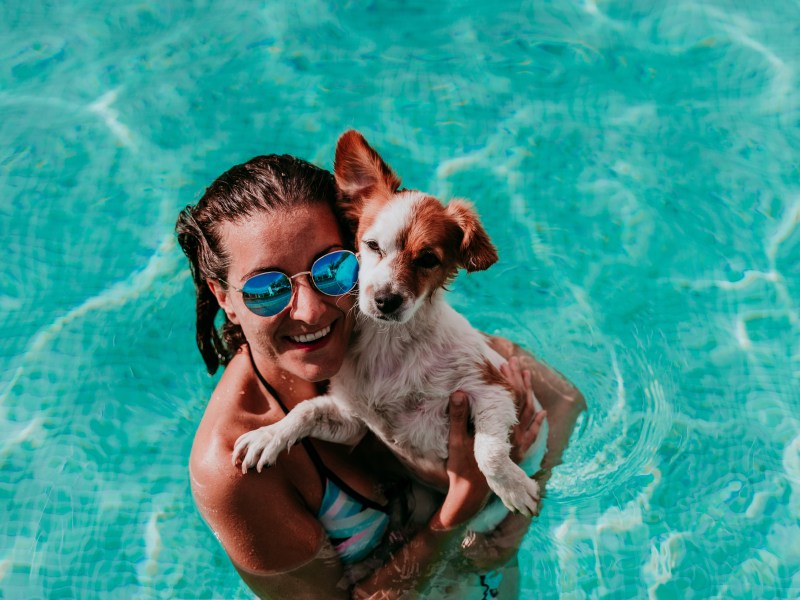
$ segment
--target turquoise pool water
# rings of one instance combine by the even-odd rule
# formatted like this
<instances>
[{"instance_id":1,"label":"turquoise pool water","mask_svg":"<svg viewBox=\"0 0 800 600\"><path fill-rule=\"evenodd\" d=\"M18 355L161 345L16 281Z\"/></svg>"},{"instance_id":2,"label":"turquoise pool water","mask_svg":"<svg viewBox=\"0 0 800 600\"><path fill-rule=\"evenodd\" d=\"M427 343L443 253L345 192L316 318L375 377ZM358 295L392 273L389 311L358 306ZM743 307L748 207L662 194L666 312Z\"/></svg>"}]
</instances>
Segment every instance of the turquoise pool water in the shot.
<instances>
[{"instance_id":1,"label":"turquoise pool water","mask_svg":"<svg viewBox=\"0 0 800 600\"><path fill-rule=\"evenodd\" d=\"M193 291L171 231L178 211L225 169L256 154L288 151L330 168L336 137L350 126L362 130L412 188L472 198L501 252L501 262L486 273L460 277L449 299L478 326L520 342L576 382L589 400L563 464L555 473L541 514L522 546L523 598L796 598L800 593L800 443L800 5L796 2L539 0L523 2L263 2L53 3L11 1L0 6L0 228L5 248L0 275L0 501L0 596L7 598L245 598L250 597L193 507L185 468L193 433L213 385L193 344Z\"/></svg>"}]
</instances>

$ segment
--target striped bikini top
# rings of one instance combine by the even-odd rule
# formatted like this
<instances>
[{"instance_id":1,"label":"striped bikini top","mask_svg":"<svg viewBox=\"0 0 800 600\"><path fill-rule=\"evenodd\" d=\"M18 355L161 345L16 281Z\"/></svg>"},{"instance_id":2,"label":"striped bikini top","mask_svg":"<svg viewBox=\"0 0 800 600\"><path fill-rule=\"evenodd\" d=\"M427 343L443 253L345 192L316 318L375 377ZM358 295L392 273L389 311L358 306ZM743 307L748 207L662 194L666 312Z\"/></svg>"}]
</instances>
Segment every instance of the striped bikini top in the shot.
<instances>
[{"instance_id":1,"label":"striped bikini top","mask_svg":"<svg viewBox=\"0 0 800 600\"><path fill-rule=\"evenodd\" d=\"M354 563L363 559L378 546L381 541L389 523L388 509L358 493L325 466L321 458L308 439L303 439L301 443L320 476L324 491L322 502L318 514L318 518L343 563ZM270 394L274 397L285 413L289 412L274 389L260 373L250 352L251 363L258 378Z\"/></svg>"}]
</instances>

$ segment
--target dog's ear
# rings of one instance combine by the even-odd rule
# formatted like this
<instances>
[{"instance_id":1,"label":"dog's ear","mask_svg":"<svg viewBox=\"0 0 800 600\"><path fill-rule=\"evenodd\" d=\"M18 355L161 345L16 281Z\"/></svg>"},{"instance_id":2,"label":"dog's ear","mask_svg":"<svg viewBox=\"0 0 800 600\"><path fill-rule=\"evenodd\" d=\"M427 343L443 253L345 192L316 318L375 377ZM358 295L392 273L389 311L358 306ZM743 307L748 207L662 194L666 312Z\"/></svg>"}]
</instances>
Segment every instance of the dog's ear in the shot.
<instances>
[{"instance_id":1,"label":"dog's ear","mask_svg":"<svg viewBox=\"0 0 800 600\"><path fill-rule=\"evenodd\" d=\"M447 214L455 221L463 233L463 236L459 250L459 264L469 272L485 270L498 261L498 254L487 233L483 227L476 213L470 204L464 200L454 199L447 204L446 209Z\"/></svg>"},{"instance_id":2,"label":"dog's ear","mask_svg":"<svg viewBox=\"0 0 800 600\"><path fill-rule=\"evenodd\" d=\"M334 165L334 174L340 194L340 202L348 217L357 221L367 198L388 198L400 187L401 181L358 131L349 130L340 137L337 143Z\"/></svg>"}]
</instances>

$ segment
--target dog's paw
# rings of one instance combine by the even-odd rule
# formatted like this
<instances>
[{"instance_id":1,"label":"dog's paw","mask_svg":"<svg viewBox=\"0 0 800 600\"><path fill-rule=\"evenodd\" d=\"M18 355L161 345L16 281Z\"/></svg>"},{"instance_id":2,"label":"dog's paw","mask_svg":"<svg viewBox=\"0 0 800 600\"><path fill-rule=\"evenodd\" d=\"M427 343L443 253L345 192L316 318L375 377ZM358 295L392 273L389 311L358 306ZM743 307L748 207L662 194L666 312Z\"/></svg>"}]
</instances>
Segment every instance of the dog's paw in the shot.
<instances>
[{"instance_id":1,"label":"dog's paw","mask_svg":"<svg viewBox=\"0 0 800 600\"><path fill-rule=\"evenodd\" d=\"M285 445L274 430L274 426L266 426L249 432L240 436L235 443L232 455L232 459L234 466L240 463L243 474L255 466L260 473L265 465L270 466L275 463L278 455Z\"/></svg>"},{"instance_id":2,"label":"dog's paw","mask_svg":"<svg viewBox=\"0 0 800 600\"><path fill-rule=\"evenodd\" d=\"M505 506L513 512L518 512L526 516L535 516L539 514L540 490L538 483L534 480L524 476L522 477L515 477L511 480L510 485L497 486L502 489L498 489L494 490Z\"/></svg>"}]
</instances>

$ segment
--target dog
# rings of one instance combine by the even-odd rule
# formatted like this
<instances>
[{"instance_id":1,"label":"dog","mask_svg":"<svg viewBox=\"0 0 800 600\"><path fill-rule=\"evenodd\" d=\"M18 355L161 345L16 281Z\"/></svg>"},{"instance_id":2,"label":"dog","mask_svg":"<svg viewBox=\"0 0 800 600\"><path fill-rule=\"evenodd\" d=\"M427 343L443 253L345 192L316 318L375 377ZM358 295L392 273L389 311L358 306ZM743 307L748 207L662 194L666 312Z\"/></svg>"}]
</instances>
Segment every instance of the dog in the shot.
<instances>
[{"instance_id":1,"label":"dog","mask_svg":"<svg viewBox=\"0 0 800 600\"><path fill-rule=\"evenodd\" d=\"M487 269L498 260L497 252L469 202L454 198L445 206L430 194L400 188L401 180L357 131L349 130L339 138L333 167L343 213L354 223L360 261L357 320L353 341L338 374L331 379L328 393L296 405L280 422L243 434L234 445L233 464L241 459L243 473L249 468L274 464L279 453L306 436L339 443L355 443L370 428L406 465L419 475L445 471L449 426L447 411L450 394L459 389L467 395L474 428L474 451L477 464L491 489L508 509L530 516L538 513L540 486L509 458L509 433L517 418L512 392L498 368L505 360L490 348L485 337L443 299L443 289L461 267L469 272ZM546 439L546 429L538 437Z\"/></svg>"}]
</instances>

